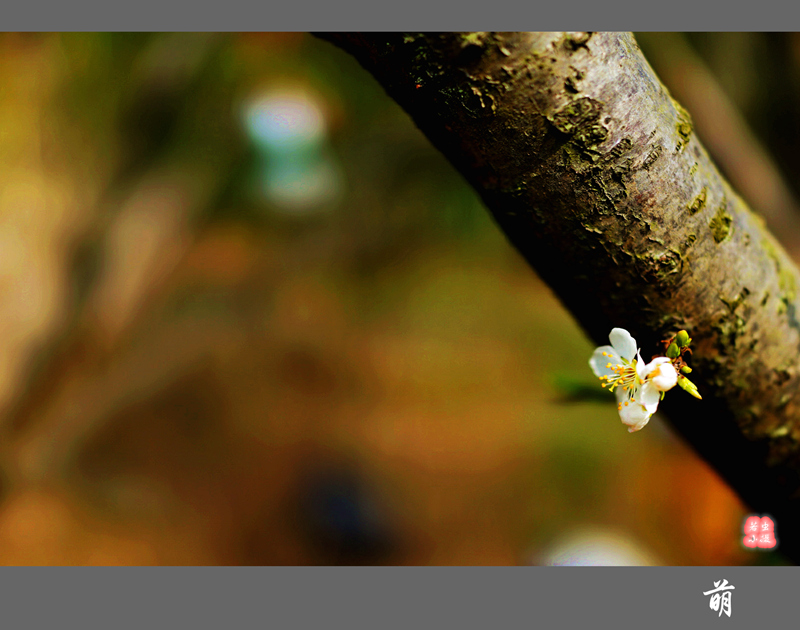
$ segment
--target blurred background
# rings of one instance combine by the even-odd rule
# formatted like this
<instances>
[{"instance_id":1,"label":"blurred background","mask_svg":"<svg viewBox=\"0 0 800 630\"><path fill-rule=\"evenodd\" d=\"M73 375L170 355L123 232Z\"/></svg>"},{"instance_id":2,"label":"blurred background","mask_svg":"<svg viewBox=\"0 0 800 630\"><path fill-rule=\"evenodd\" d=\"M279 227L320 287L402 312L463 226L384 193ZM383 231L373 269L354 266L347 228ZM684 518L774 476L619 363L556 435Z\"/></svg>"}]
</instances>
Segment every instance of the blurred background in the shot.
<instances>
[{"instance_id":1,"label":"blurred background","mask_svg":"<svg viewBox=\"0 0 800 630\"><path fill-rule=\"evenodd\" d=\"M587 365L594 346L499 232L475 195L377 84L348 55L308 34L0 34L0 564L478 564L613 564L714 565L786 563L779 554L747 551L740 544L747 509L714 473L656 416L644 432L629 435ZM800 38L797 34L640 34L640 44L674 96L692 112L699 135L742 195L794 249L800 120Z\"/></svg>"}]
</instances>

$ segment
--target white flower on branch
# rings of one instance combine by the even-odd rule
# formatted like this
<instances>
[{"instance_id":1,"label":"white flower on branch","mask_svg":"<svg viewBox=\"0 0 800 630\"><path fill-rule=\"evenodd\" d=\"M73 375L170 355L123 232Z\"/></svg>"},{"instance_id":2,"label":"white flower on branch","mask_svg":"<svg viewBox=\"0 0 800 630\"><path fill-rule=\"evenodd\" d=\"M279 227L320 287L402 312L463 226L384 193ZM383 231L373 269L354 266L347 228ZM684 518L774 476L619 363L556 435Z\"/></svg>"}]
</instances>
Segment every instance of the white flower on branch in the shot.
<instances>
[{"instance_id":1,"label":"white flower on branch","mask_svg":"<svg viewBox=\"0 0 800 630\"><path fill-rule=\"evenodd\" d=\"M647 364L642 360L634 338L623 328L613 328L609 336L611 346L601 346L594 351L589 363L596 376L602 381L602 387L606 387L616 395L620 417L631 433L643 428L655 412L664 392L675 386L678 379L678 374L668 357L657 357Z\"/></svg>"}]
</instances>

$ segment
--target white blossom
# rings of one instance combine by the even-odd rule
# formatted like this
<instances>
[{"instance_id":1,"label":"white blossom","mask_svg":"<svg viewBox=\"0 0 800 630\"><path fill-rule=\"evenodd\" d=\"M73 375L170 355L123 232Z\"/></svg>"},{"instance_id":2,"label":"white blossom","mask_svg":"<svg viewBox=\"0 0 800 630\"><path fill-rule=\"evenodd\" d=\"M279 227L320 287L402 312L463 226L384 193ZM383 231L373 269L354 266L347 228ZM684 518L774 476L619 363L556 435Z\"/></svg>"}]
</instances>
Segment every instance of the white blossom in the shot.
<instances>
[{"instance_id":1,"label":"white blossom","mask_svg":"<svg viewBox=\"0 0 800 630\"><path fill-rule=\"evenodd\" d=\"M611 346L601 346L594 351L589 363L596 376L602 381L602 387L606 387L616 395L620 417L623 423L627 425L629 433L643 429L657 408L661 397L661 392L670 389L677 381L677 374L667 357L660 357L646 364L642 360L635 341L628 331L621 328L613 328L609 336Z\"/></svg>"}]
</instances>

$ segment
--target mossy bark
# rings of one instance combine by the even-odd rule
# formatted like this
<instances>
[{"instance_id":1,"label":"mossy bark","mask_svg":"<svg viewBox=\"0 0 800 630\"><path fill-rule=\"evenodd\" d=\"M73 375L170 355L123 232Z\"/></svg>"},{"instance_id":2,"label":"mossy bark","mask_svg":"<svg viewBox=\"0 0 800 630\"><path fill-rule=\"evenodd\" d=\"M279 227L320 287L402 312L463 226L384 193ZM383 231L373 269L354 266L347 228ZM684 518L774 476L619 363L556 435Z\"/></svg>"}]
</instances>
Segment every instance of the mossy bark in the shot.
<instances>
[{"instance_id":1,"label":"mossy bark","mask_svg":"<svg viewBox=\"0 0 800 630\"><path fill-rule=\"evenodd\" d=\"M477 190L509 239L552 288L596 343L604 344L612 326L628 328L640 344L646 359L661 347L659 342L683 328L693 336L692 377L703 396L702 402L676 390L661 405L676 429L710 462L753 509L776 517L782 551L797 561L800 555L800 482L800 334L797 269L773 237L724 180L693 133L691 118L659 82L630 33L452 33L448 34L410 34L322 35L355 56Z\"/></svg>"}]
</instances>

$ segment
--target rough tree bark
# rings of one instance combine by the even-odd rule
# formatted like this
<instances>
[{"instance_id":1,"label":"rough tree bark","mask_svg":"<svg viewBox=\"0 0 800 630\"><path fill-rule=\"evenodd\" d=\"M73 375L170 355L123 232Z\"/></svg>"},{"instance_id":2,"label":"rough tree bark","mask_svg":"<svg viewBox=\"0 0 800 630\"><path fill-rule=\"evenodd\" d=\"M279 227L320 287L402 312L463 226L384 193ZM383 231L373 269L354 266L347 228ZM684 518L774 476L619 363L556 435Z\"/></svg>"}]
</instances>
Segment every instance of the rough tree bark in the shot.
<instances>
[{"instance_id":1,"label":"rough tree bark","mask_svg":"<svg viewBox=\"0 0 800 630\"><path fill-rule=\"evenodd\" d=\"M797 563L800 553L796 532L800 532L800 332L797 269L766 228L723 179L693 133L691 118L660 83L629 33L452 33L448 34L326 34L322 36L354 55L477 190L507 237L560 298L596 343L605 344L612 326L629 329L647 358L662 347L658 342L685 328L693 338L692 377L704 398L700 402L679 391L668 395L661 407L679 433L715 468L754 510L775 517L781 550Z\"/></svg>"}]
</instances>

